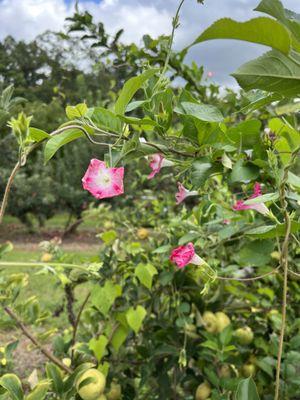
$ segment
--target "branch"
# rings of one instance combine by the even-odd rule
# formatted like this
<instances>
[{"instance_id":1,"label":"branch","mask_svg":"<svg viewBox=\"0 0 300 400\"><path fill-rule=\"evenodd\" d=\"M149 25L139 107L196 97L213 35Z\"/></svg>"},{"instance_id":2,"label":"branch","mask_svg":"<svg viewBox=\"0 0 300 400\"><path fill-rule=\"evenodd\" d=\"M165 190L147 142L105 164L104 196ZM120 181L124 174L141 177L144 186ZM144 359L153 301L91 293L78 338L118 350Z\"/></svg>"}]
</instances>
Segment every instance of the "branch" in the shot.
<instances>
[{"instance_id":1,"label":"branch","mask_svg":"<svg viewBox=\"0 0 300 400\"><path fill-rule=\"evenodd\" d=\"M76 341L76 338L79 324L82 313L90 297L91 293L89 292L81 306L77 315L73 328L73 333L71 342L71 346L75 346L74 345ZM71 359L73 363L74 355L74 349L72 349Z\"/></svg>"},{"instance_id":2,"label":"branch","mask_svg":"<svg viewBox=\"0 0 300 400\"><path fill-rule=\"evenodd\" d=\"M14 312L13 310L6 306L5 308L4 306L4 311L15 321L17 326L21 329L23 333L41 352L51 361L55 364L61 369L70 374L74 371L73 370L67 366L61 361L56 357L48 350L32 335L28 329L24 324Z\"/></svg>"}]
</instances>

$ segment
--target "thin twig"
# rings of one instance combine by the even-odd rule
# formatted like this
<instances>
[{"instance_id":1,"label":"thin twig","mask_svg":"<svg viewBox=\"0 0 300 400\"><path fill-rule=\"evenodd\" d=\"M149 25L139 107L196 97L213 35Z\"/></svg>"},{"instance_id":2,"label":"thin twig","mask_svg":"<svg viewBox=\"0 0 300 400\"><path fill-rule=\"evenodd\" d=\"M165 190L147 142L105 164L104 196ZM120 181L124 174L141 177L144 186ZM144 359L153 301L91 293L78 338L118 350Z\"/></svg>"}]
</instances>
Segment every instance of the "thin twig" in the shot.
<instances>
[{"instance_id":1,"label":"thin twig","mask_svg":"<svg viewBox=\"0 0 300 400\"><path fill-rule=\"evenodd\" d=\"M252 281L259 280L268 276L278 273L280 266L277 267L277 268L264 274L250 278L243 278L231 277L227 277L217 276L216 279L218 279L228 281Z\"/></svg>"},{"instance_id":2,"label":"thin twig","mask_svg":"<svg viewBox=\"0 0 300 400\"><path fill-rule=\"evenodd\" d=\"M6 306L5 308L4 306L4 311L16 322L17 326L21 329L24 334L42 353L51 361L55 364L61 369L70 374L74 371L73 370L67 366L61 361L56 357L37 340L31 333L25 325L14 312L11 308Z\"/></svg>"},{"instance_id":3,"label":"thin twig","mask_svg":"<svg viewBox=\"0 0 300 400\"><path fill-rule=\"evenodd\" d=\"M71 342L71 346L74 346L75 342L76 342L76 338L79 324L82 313L90 297L91 293L89 292L81 306L77 315L77 316L73 329L73 333ZM74 349L72 349L71 358L71 359L73 363L74 355Z\"/></svg>"},{"instance_id":4,"label":"thin twig","mask_svg":"<svg viewBox=\"0 0 300 400\"><path fill-rule=\"evenodd\" d=\"M280 392L280 382L281 364L283 352L284 341L286 321L287 302L289 262L288 263L289 247L289 240L291 233L291 219L289 213L287 209L286 192L286 184L288 180L288 174L289 170L293 164L299 152L299 148L297 148L292 154L290 162L284 167L283 175L279 190L281 207L283 211L286 228L285 231L285 235L283 243L281 247L280 265L284 272L283 290L282 307L282 319L278 350L277 361L276 375L275 390L275 395L274 400L279 400Z\"/></svg>"},{"instance_id":5,"label":"thin twig","mask_svg":"<svg viewBox=\"0 0 300 400\"><path fill-rule=\"evenodd\" d=\"M5 190L1 206L0 213L0 223L1 225L4 215L8 200L9 195L13 181L17 173L21 166L21 165L20 161L18 161L12 171L8 180Z\"/></svg>"}]
</instances>

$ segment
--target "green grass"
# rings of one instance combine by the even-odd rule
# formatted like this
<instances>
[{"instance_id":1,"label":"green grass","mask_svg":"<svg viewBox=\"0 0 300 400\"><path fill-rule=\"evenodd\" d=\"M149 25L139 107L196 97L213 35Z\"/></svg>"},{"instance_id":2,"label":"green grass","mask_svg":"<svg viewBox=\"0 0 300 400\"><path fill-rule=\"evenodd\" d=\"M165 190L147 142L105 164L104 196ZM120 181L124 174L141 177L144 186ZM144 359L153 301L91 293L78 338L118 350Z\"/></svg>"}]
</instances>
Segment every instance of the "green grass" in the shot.
<instances>
[{"instance_id":1,"label":"green grass","mask_svg":"<svg viewBox=\"0 0 300 400\"><path fill-rule=\"evenodd\" d=\"M58 277L51 274L52 273L40 274L41 268L20 266L7 266L0 269L1 273L6 274L21 273L21 272L29 274L29 285L23 289L19 297L18 302L22 302L32 296L36 296L39 301L42 310L48 311L52 314L63 302L65 298L64 288ZM18 248L5 255L1 261L22 262L35 262L40 260L43 251L38 251L19 249ZM76 303L74 308L77 309L84 299L89 289L90 283L82 284L76 288L75 293ZM82 252L79 248L77 251L67 252L64 254L69 255L76 255L76 263L95 255L95 250ZM58 317L54 317L51 321L51 325L58 328L65 329L68 325L66 313L64 312Z\"/></svg>"}]
</instances>

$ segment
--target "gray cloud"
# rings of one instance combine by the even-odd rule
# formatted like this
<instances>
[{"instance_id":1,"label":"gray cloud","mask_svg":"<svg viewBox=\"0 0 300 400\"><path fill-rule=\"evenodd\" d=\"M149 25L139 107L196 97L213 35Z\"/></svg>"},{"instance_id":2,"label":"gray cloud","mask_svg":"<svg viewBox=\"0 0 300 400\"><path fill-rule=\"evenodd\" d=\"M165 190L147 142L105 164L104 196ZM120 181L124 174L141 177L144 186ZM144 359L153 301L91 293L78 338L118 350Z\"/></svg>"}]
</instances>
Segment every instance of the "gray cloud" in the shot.
<instances>
[{"instance_id":1,"label":"gray cloud","mask_svg":"<svg viewBox=\"0 0 300 400\"><path fill-rule=\"evenodd\" d=\"M134 41L138 43L144 33L148 33L155 37L160 34L170 32L172 18L178 4L178 0L102 0L99 4L91 0L80 1L80 6L87 9L94 15L96 19L104 22L109 32L113 33L121 28L125 28L124 39L128 42ZM74 6L74 0L67 4L62 0L0 0L0 39L9 34L19 39L29 40L46 29L58 30L62 27L66 16L71 14ZM186 0L181 15L181 27L176 31L175 46L178 50L190 43L208 26L217 19L224 17L230 17L242 21L254 16L253 8L258 4L259 0L206 0L205 5L200 5L194 0ZM190 50L188 61L194 60L200 65L204 65L206 70L214 73L214 79L217 83L234 85L235 81L228 75L246 61L261 54L265 49L264 47L236 41L219 40L196 45ZM282 0L285 6L300 13L300 0Z\"/></svg>"}]
</instances>

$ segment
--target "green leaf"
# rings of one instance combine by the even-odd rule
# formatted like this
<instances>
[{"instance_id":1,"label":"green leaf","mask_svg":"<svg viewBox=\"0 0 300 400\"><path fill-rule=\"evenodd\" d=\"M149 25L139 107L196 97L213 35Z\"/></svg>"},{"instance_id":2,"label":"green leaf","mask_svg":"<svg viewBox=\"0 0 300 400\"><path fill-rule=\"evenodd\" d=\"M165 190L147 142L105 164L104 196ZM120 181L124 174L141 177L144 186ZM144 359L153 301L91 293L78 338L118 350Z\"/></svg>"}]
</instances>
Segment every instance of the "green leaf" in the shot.
<instances>
[{"instance_id":1,"label":"green leaf","mask_svg":"<svg viewBox=\"0 0 300 400\"><path fill-rule=\"evenodd\" d=\"M70 142L75 140L85 135L78 129L70 129L50 138L46 144L44 151L44 162L47 163L54 155L58 150L61 147Z\"/></svg>"},{"instance_id":2,"label":"green leaf","mask_svg":"<svg viewBox=\"0 0 300 400\"><path fill-rule=\"evenodd\" d=\"M279 194L277 193L267 193L269 194L262 195L245 201L243 202L247 205L251 205L253 204L264 203L270 201L272 201L273 202L278 200L279 196Z\"/></svg>"},{"instance_id":3,"label":"green leaf","mask_svg":"<svg viewBox=\"0 0 300 400\"><path fill-rule=\"evenodd\" d=\"M121 133L122 131L122 124L120 119L115 113L110 110L100 107L96 107L92 109L89 110L93 113L91 115L91 119L95 124L96 126L105 130L106 130L117 133Z\"/></svg>"},{"instance_id":4,"label":"green leaf","mask_svg":"<svg viewBox=\"0 0 300 400\"><path fill-rule=\"evenodd\" d=\"M121 91L117 101L115 105L115 110L116 114L124 115L127 106L133 97L137 90L141 88L146 81L155 75L155 73L159 70L155 69L149 69L144 72L140 75L129 79L124 85Z\"/></svg>"},{"instance_id":5,"label":"green leaf","mask_svg":"<svg viewBox=\"0 0 300 400\"><path fill-rule=\"evenodd\" d=\"M259 267L268 265L271 258L271 253L274 249L275 244L273 240L254 240L256 241L251 241L245 244L238 252L235 257L239 264L243 266L255 266Z\"/></svg>"},{"instance_id":6,"label":"green leaf","mask_svg":"<svg viewBox=\"0 0 300 400\"><path fill-rule=\"evenodd\" d=\"M72 120L74 119L83 117L87 113L88 109L87 105L85 103L81 103L74 106L67 106L66 109L66 114L68 118L68 119Z\"/></svg>"},{"instance_id":7,"label":"green leaf","mask_svg":"<svg viewBox=\"0 0 300 400\"><path fill-rule=\"evenodd\" d=\"M118 352L118 351L121 346L125 341L128 335L130 330L126 327L122 325L120 325L116 330L111 340L111 343L116 352Z\"/></svg>"},{"instance_id":8,"label":"green leaf","mask_svg":"<svg viewBox=\"0 0 300 400\"><path fill-rule=\"evenodd\" d=\"M265 45L276 49L285 54L289 53L291 45L290 35L286 28L276 21L272 19L264 17L258 17L245 22L238 22L228 18L224 18L217 21L209 27L194 41L192 45L209 40L216 39L235 39Z\"/></svg>"},{"instance_id":9,"label":"green leaf","mask_svg":"<svg viewBox=\"0 0 300 400\"><path fill-rule=\"evenodd\" d=\"M23 400L24 397L21 383L19 379L16 375L12 374L4 374L0 379L0 386L2 386L9 394L12 400Z\"/></svg>"},{"instance_id":10,"label":"green leaf","mask_svg":"<svg viewBox=\"0 0 300 400\"><path fill-rule=\"evenodd\" d=\"M256 7L255 11L259 11L269 15L275 18L279 21L285 26L289 29L293 36L293 45L299 52L300 45L296 42L300 40L300 26L299 15L297 18L297 14L285 9L282 4L279 0L262 0L258 6Z\"/></svg>"},{"instance_id":11,"label":"green leaf","mask_svg":"<svg viewBox=\"0 0 300 400\"><path fill-rule=\"evenodd\" d=\"M296 175L289 171L288 174L288 183L295 187L300 188L300 177Z\"/></svg>"},{"instance_id":12,"label":"green leaf","mask_svg":"<svg viewBox=\"0 0 300 400\"><path fill-rule=\"evenodd\" d=\"M210 105L200 104L189 102L182 102L181 104L180 102L180 107L176 107L175 110L178 114L181 114L195 117L199 120L207 122L222 122L224 118L222 114L217 107Z\"/></svg>"},{"instance_id":13,"label":"green leaf","mask_svg":"<svg viewBox=\"0 0 300 400\"><path fill-rule=\"evenodd\" d=\"M45 399L46 396L51 384L50 381L46 380L45 380L38 382L38 383L34 388L32 392L25 397L26 400L41 400Z\"/></svg>"},{"instance_id":14,"label":"green leaf","mask_svg":"<svg viewBox=\"0 0 300 400\"><path fill-rule=\"evenodd\" d=\"M99 235L100 237L106 245L110 245L114 243L114 242L117 238L117 234L116 231L112 230L108 230L110 231L103 232L103 233Z\"/></svg>"},{"instance_id":15,"label":"green leaf","mask_svg":"<svg viewBox=\"0 0 300 400\"><path fill-rule=\"evenodd\" d=\"M260 400L259 397L256 386L252 378L250 377L248 378L243 380L239 383L235 396L235 400Z\"/></svg>"},{"instance_id":16,"label":"green leaf","mask_svg":"<svg viewBox=\"0 0 300 400\"><path fill-rule=\"evenodd\" d=\"M147 313L144 307L140 305L138 305L135 310L132 306L128 311L127 310L126 317L127 321L129 325L134 331L137 335L142 325L142 323Z\"/></svg>"},{"instance_id":17,"label":"green leaf","mask_svg":"<svg viewBox=\"0 0 300 400\"><path fill-rule=\"evenodd\" d=\"M246 182L251 181L257 178L259 174L259 168L253 164L249 162L244 163L243 160L239 160L234 166L231 173L231 181L234 182Z\"/></svg>"},{"instance_id":18,"label":"green leaf","mask_svg":"<svg viewBox=\"0 0 300 400\"><path fill-rule=\"evenodd\" d=\"M195 188L198 188L203 185L210 176L215 173L220 171L221 166L219 165L221 164L213 164L208 158L204 157L196 160L192 165L191 179L192 183Z\"/></svg>"},{"instance_id":19,"label":"green leaf","mask_svg":"<svg viewBox=\"0 0 300 400\"><path fill-rule=\"evenodd\" d=\"M108 280L103 287L98 286L94 286L91 295L91 300L94 306L105 316L107 315L111 307L114 303L117 297L121 296L122 292L121 286L115 284L111 281Z\"/></svg>"},{"instance_id":20,"label":"green leaf","mask_svg":"<svg viewBox=\"0 0 300 400\"><path fill-rule=\"evenodd\" d=\"M47 378L52 381L52 388L55 393L59 395L62 395L64 391L64 384L62 378L61 372L57 366L49 362L46 366L46 370Z\"/></svg>"},{"instance_id":21,"label":"green leaf","mask_svg":"<svg viewBox=\"0 0 300 400\"><path fill-rule=\"evenodd\" d=\"M276 225L266 225L251 229L245 232L246 235L250 235L253 238L265 239L272 238L281 237L285 236L286 227L285 224L278 224ZM300 229L300 222L294 221L292 221L291 226L291 232L293 233L297 233Z\"/></svg>"},{"instance_id":22,"label":"green leaf","mask_svg":"<svg viewBox=\"0 0 300 400\"><path fill-rule=\"evenodd\" d=\"M98 338L92 338L89 343L89 347L93 352L98 362L101 361L101 360L105 354L106 350L106 347L108 343L108 340L106 336L102 335Z\"/></svg>"},{"instance_id":23,"label":"green leaf","mask_svg":"<svg viewBox=\"0 0 300 400\"><path fill-rule=\"evenodd\" d=\"M271 51L266 53L260 57L244 64L233 74L233 76L244 90L260 89L270 92L279 93L285 96L292 96L300 94L300 54L291 51L291 57L288 57L276 50Z\"/></svg>"},{"instance_id":24,"label":"green leaf","mask_svg":"<svg viewBox=\"0 0 300 400\"><path fill-rule=\"evenodd\" d=\"M48 133L40 129L34 128L35 127L30 127L29 130L29 139L30 139L36 142L39 142L45 139L47 139L51 137Z\"/></svg>"},{"instance_id":25,"label":"green leaf","mask_svg":"<svg viewBox=\"0 0 300 400\"><path fill-rule=\"evenodd\" d=\"M158 273L156 268L151 264L145 264L139 263L141 264L138 264L135 270L135 274L143 285L150 290L151 290L152 286L153 276L157 274Z\"/></svg>"},{"instance_id":26,"label":"green leaf","mask_svg":"<svg viewBox=\"0 0 300 400\"><path fill-rule=\"evenodd\" d=\"M247 120L240 123L232 127L227 130L227 134L230 140L235 143L238 148L247 149L252 149L256 144L260 142L260 137L261 123L259 120L251 119L252 120Z\"/></svg>"}]
</instances>

